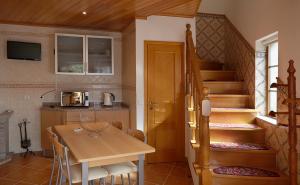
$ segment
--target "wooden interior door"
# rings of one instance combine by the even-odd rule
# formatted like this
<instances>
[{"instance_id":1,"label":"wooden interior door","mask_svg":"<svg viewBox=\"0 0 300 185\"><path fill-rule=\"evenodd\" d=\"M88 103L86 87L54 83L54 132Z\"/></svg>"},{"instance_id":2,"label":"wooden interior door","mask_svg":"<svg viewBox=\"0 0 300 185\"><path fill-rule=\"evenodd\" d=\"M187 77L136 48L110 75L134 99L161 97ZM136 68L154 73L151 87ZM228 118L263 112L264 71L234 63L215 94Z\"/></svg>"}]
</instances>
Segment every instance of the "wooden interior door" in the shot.
<instances>
[{"instance_id":1,"label":"wooden interior door","mask_svg":"<svg viewBox=\"0 0 300 185\"><path fill-rule=\"evenodd\" d=\"M184 97L183 60L183 50L184 46L183 43L165 42L157 42L145 41L145 96L146 125L147 143L156 149L155 153L147 155L147 163L182 161L184 158Z\"/></svg>"}]
</instances>

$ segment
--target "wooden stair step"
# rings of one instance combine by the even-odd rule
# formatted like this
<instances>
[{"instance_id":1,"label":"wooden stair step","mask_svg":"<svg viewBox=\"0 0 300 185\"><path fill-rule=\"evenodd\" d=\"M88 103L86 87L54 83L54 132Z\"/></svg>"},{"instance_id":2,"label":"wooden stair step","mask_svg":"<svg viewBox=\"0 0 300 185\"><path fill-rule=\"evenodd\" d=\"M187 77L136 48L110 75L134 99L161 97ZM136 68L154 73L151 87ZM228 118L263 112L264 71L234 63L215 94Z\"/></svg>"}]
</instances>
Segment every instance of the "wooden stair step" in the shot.
<instances>
[{"instance_id":1,"label":"wooden stair step","mask_svg":"<svg viewBox=\"0 0 300 185\"><path fill-rule=\"evenodd\" d=\"M268 148L262 149L265 145L257 145L262 147L256 147L259 149L255 149L255 147L236 147L238 148L230 147L215 147L216 143L211 143L210 154L210 164L215 166L218 165L239 165L253 167L276 169L276 152L273 150ZM200 148L200 144L195 141L196 140L191 140L190 143L192 147L194 150L198 150ZM243 145L258 146L255 144L245 144ZM230 143L233 144L240 145L242 144L236 143ZM222 142L222 144L227 144L224 142Z\"/></svg>"},{"instance_id":2,"label":"wooden stair step","mask_svg":"<svg viewBox=\"0 0 300 185\"><path fill-rule=\"evenodd\" d=\"M267 151L261 150L235 150L231 149L227 150L212 149L211 154L210 152L211 165L239 165L252 167L269 168L276 168L276 153L272 150L265 150Z\"/></svg>"},{"instance_id":3,"label":"wooden stair step","mask_svg":"<svg viewBox=\"0 0 300 185\"><path fill-rule=\"evenodd\" d=\"M271 168L276 169L276 152L273 150L263 145L259 145L251 143L231 143L221 142L219 143L211 143L211 155L210 157L212 165L239 165L252 167L267 168Z\"/></svg>"},{"instance_id":4,"label":"wooden stair step","mask_svg":"<svg viewBox=\"0 0 300 185\"><path fill-rule=\"evenodd\" d=\"M203 86L209 88L209 93L212 94L244 94L245 90L244 89L244 82L238 81L204 81L203 84Z\"/></svg>"},{"instance_id":5,"label":"wooden stair step","mask_svg":"<svg viewBox=\"0 0 300 185\"><path fill-rule=\"evenodd\" d=\"M264 129L259 127L253 128L238 128L240 127L234 128L215 127L211 127L210 129L210 133L211 137L210 138L211 142L223 142L242 143L247 143L264 144L265 142L265 131Z\"/></svg>"},{"instance_id":6,"label":"wooden stair step","mask_svg":"<svg viewBox=\"0 0 300 185\"><path fill-rule=\"evenodd\" d=\"M196 127L196 125L194 123L190 122L188 122L188 126L193 129L197 128Z\"/></svg>"},{"instance_id":7,"label":"wooden stair step","mask_svg":"<svg viewBox=\"0 0 300 185\"><path fill-rule=\"evenodd\" d=\"M235 79L235 71L231 71L217 70L202 70L200 71L201 75L203 81L234 81Z\"/></svg>"},{"instance_id":8,"label":"wooden stair step","mask_svg":"<svg viewBox=\"0 0 300 185\"><path fill-rule=\"evenodd\" d=\"M274 172L278 174L279 176L274 177L270 177L250 176L244 176L230 175L218 174L214 172L214 170L219 167L212 167L211 169L213 185L221 185L219 184L226 185L242 185L240 184L247 185L273 185L287 185L288 183L288 177L285 175L275 170L265 169L259 169L258 167L258 170L266 170L270 172L268 173ZM250 168L248 167L239 167L244 171ZM255 171L255 168L251 169ZM198 168L200 168L199 165Z\"/></svg>"},{"instance_id":9,"label":"wooden stair step","mask_svg":"<svg viewBox=\"0 0 300 185\"><path fill-rule=\"evenodd\" d=\"M210 122L215 123L226 123L230 124L235 123L255 123L256 117L258 112L259 111L255 109L243 108L212 108L212 111L210 117Z\"/></svg>"},{"instance_id":10,"label":"wooden stair step","mask_svg":"<svg viewBox=\"0 0 300 185\"><path fill-rule=\"evenodd\" d=\"M220 142L211 142L211 150L220 151L239 151L237 152L246 151L257 151L268 152L272 151L271 153L275 152L270 148L264 145L261 145L253 143L238 143ZM195 141L197 140L190 140L190 143L193 149L198 149L200 146L200 144Z\"/></svg>"},{"instance_id":11,"label":"wooden stair step","mask_svg":"<svg viewBox=\"0 0 300 185\"><path fill-rule=\"evenodd\" d=\"M211 102L211 106L214 108L244 108L249 107L249 95L239 94L209 94L208 96Z\"/></svg>"},{"instance_id":12,"label":"wooden stair step","mask_svg":"<svg viewBox=\"0 0 300 185\"><path fill-rule=\"evenodd\" d=\"M259 128L261 127L258 127L258 126L254 124L244 123L216 123L210 122L209 125L211 129L224 129L222 130L227 129L251 129L249 130Z\"/></svg>"},{"instance_id":13,"label":"wooden stair step","mask_svg":"<svg viewBox=\"0 0 300 185\"><path fill-rule=\"evenodd\" d=\"M195 162L194 161L193 166L194 172L198 175L202 174L201 173L201 169L199 164Z\"/></svg>"},{"instance_id":14,"label":"wooden stair step","mask_svg":"<svg viewBox=\"0 0 300 185\"><path fill-rule=\"evenodd\" d=\"M244 129L242 130L250 129L248 130L259 128L261 128L257 126L257 125L249 123L215 123L211 122L209 123L210 129L219 129L223 130L230 129ZM190 128L196 128L196 125L192 122L188 122Z\"/></svg>"},{"instance_id":15,"label":"wooden stair step","mask_svg":"<svg viewBox=\"0 0 300 185\"><path fill-rule=\"evenodd\" d=\"M246 108L212 108L211 111L214 112L218 112L225 113L223 112L236 113L234 112L243 113L256 113L260 112L256 109Z\"/></svg>"},{"instance_id":16,"label":"wooden stair step","mask_svg":"<svg viewBox=\"0 0 300 185\"><path fill-rule=\"evenodd\" d=\"M224 65L223 63L215 62L204 62L199 59L200 67L201 70L222 70Z\"/></svg>"},{"instance_id":17,"label":"wooden stair step","mask_svg":"<svg viewBox=\"0 0 300 185\"><path fill-rule=\"evenodd\" d=\"M193 149L195 150L199 149L200 145L200 144L195 141L197 140L190 140L190 143Z\"/></svg>"}]
</instances>

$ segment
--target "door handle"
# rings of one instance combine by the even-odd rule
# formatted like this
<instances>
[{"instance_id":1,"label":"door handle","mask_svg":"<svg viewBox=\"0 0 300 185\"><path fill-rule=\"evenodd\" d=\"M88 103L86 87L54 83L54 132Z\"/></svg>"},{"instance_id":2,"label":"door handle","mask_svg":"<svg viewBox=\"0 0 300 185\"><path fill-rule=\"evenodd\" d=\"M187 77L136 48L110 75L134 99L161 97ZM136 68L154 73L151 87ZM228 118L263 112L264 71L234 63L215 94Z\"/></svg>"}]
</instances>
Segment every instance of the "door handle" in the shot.
<instances>
[{"instance_id":1,"label":"door handle","mask_svg":"<svg viewBox=\"0 0 300 185\"><path fill-rule=\"evenodd\" d=\"M152 110L153 110L154 106L159 104L155 103L151 102L153 101L149 101L148 105L149 103L149 109Z\"/></svg>"}]
</instances>

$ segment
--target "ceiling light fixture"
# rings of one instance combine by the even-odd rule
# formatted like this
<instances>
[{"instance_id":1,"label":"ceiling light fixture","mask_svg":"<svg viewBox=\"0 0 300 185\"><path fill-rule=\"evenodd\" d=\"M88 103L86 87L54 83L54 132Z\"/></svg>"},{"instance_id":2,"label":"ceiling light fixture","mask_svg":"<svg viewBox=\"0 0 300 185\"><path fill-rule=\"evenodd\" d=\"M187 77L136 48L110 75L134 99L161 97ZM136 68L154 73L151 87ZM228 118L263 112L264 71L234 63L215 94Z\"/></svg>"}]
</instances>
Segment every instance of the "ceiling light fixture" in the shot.
<instances>
[{"instance_id":1,"label":"ceiling light fixture","mask_svg":"<svg viewBox=\"0 0 300 185\"><path fill-rule=\"evenodd\" d=\"M83 15L87 15L87 12L85 11L82 12Z\"/></svg>"}]
</instances>

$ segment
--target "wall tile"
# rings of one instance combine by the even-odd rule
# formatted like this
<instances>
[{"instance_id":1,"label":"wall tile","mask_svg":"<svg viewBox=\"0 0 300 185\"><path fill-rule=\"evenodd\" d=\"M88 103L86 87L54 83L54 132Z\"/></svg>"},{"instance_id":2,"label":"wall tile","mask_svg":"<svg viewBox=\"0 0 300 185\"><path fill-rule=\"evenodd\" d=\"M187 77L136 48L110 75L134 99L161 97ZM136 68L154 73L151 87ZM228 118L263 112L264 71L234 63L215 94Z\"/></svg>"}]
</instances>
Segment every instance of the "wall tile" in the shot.
<instances>
[{"instance_id":1,"label":"wall tile","mask_svg":"<svg viewBox=\"0 0 300 185\"><path fill-rule=\"evenodd\" d=\"M32 140L32 145L31 149L36 150L40 150L40 108L43 102L48 102L59 101L59 91L77 89L86 90L90 91L90 101L98 101L102 99L102 93L106 91L112 92L116 95L117 101L122 101L122 46L121 33L115 32L59 28L38 27L14 25L0 24L0 112L10 108L15 111L13 115L9 126L10 132L10 152L23 152L20 148L20 138L17 124L24 118L28 118L31 122L28 129L29 135ZM114 38L115 75L111 76L103 76L97 75L93 76L63 75L54 75L54 33L63 33L84 34L110 36ZM6 40L14 40L30 42L36 42L41 43L42 49L42 62L10 60L6 58ZM42 94L55 88L57 93L50 93L43 99L39 99Z\"/></svg>"},{"instance_id":2,"label":"wall tile","mask_svg":"<svg viewBox=\"0 0 300 185\"><path fill-rule=\"evenodd\" d=\"M224 16L220 16L204 14L198 14L196 18L196 37L197 43L196 41L197 52L200 57L206 61L211 62L219 62L224 63L225 57L225 52L224 54L225 46L224 42L225 28L225 21Z\"/></svg>"}]
</instances>

